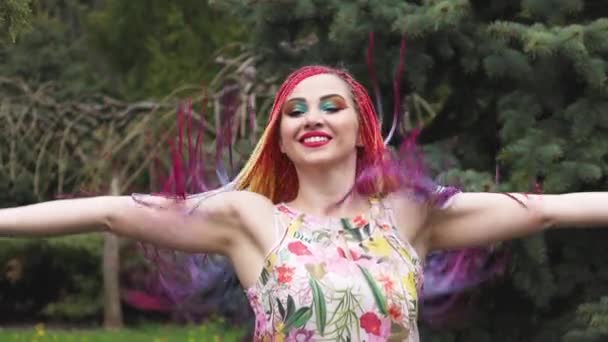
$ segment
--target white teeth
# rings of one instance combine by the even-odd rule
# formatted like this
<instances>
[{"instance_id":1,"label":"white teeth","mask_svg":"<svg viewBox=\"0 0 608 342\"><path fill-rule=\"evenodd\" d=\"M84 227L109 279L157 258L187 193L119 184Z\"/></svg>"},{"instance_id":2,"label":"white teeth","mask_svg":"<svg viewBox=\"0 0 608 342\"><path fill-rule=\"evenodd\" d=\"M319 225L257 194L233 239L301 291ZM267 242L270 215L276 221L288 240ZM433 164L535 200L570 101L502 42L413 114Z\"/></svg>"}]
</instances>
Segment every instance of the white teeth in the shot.
<instances>
[{"instance_id":1,"label":"white teeth","mask_svg":"<svg viewBox=\"0 0 608 342\"><path fill-rule=\"evenodd\" d=\"M315 137L311 137L303 139L305 140L303 141L307 143L316 142L322 142L330 140L326 137L322 137L316 136Z\"/></svg>"}]
</instances>

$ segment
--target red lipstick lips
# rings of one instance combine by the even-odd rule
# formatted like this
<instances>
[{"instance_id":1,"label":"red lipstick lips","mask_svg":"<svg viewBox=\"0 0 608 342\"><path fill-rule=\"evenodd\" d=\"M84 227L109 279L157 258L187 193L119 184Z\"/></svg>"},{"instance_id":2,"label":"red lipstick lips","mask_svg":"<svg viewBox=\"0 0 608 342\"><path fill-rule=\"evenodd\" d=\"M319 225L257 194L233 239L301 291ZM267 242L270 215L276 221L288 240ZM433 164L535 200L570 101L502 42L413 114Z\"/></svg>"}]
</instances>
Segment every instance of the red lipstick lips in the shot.
<instances>
[{"instance_id":1,"label":"red lipstick lips","mask_svg":"<svg viewBox=\"0 0 608 342\"><path fill-rule=\"evenodd\" d=\"M304 146L312 148L320 147L328 143L332 139L331 136L326 133L319 131L311 131L313 132L308 132L302 135L302 136L299 140Z\"/></svg>"}]
</instances>

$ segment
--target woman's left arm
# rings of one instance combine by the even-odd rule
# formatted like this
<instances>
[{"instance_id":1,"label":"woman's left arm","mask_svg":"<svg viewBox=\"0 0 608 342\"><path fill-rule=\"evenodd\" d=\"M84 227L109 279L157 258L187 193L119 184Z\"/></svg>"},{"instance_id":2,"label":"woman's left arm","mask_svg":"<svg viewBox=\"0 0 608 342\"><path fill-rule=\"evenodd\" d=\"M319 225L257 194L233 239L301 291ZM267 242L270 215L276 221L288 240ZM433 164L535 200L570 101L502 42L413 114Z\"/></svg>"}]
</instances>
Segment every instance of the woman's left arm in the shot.
<instances>
[{"instance_id":1,"label":"woman's left arm","mask_svg":"<svg viewBox=\"0 0 608 342\"><path fill-rule=\"evenodd\" d=\"M486 245L497 242L525 236L552 227L579 227L608 226L608 192L592 192L588 193L574 193L558 195L537 195L486 193L459 193L451 199L449 205L443 209L430 212L425 227L429 233L428 247L430 250L459 248Z\"/></svg>"}]
</instances>

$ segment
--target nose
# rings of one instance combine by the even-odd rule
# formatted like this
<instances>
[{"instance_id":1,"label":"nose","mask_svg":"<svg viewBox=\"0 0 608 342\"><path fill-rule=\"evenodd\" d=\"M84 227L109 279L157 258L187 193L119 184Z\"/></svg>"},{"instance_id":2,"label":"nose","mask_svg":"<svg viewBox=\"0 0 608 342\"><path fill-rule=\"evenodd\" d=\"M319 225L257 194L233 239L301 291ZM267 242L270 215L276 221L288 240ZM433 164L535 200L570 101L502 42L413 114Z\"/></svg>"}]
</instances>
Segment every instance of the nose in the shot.
<instances>
[{"instance_id":1,"label":"nose","mask_svg":"<svg viewBox=\"0 0 608 342\"><path fill-rule=\"evenodd\" d=\"M317 109L314 109L309 111L305 117L305 127L308 128L317 128L322 126L323 124L323 113L321 113L321 111Z\"/></svg>"}]
</instances>

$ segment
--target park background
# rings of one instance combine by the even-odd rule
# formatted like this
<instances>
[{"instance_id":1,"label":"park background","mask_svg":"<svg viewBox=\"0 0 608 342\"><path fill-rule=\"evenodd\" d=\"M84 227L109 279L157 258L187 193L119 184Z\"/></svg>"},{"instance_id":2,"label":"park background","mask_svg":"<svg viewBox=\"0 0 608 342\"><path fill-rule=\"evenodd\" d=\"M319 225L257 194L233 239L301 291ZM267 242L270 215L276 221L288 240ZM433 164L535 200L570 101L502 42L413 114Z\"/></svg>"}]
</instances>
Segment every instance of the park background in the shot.
<instances>
[{"instance_id":1,"label":"park background","mask_svg":"<svg viewBox=\"0 0 608 342\"><path fill-rule=\"evenodd\" d=\"M209 156L202 174L214 180L217 136L232 149L219 151L224 165L242 166L264 126L273 93L290 70L305 64L324 64L346 68L366 85L382 111L385 136L394 111L401 115L394 145L415 127L422 127L419 141L438 180L471 191L537 191L539 184L546 193L608 190L608 6L604 1L562 0L418 0L213 0L1 0L0 9L0 208L64 197L158 191L170 162L170 139L176 134L176 112L190 113L195 123L204 118L204 153ZM157 279L135 243L108 235L92 234L52 239L0 239L0 339L18 341L127 339L131 341L233 340L250 326L237 287L216 279L194 304L177 306L127 294L158 294ZM543 233L499 246L509 259L506 272L459 298L458 304L431 321L421 321L423 341L605 341L608 337L608 233L600 230L560 230ZM217 301L224 287L235 291L230 301Z\"/></svg>"}]
</instances>

